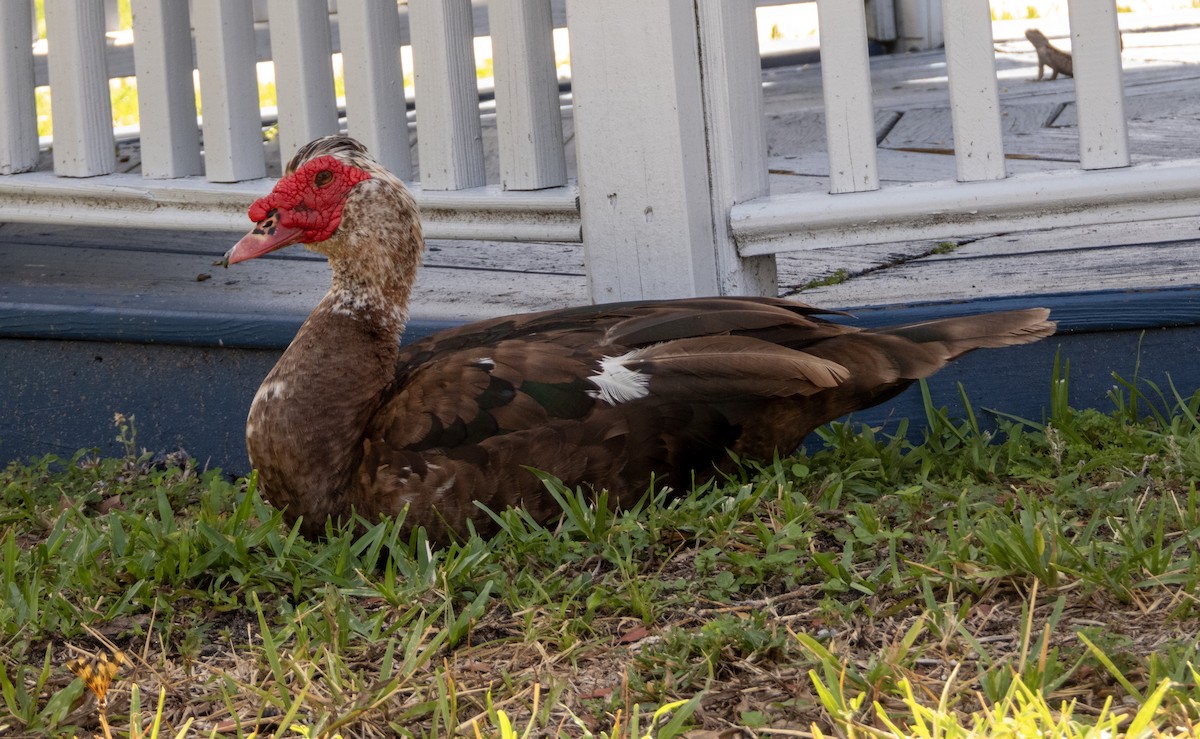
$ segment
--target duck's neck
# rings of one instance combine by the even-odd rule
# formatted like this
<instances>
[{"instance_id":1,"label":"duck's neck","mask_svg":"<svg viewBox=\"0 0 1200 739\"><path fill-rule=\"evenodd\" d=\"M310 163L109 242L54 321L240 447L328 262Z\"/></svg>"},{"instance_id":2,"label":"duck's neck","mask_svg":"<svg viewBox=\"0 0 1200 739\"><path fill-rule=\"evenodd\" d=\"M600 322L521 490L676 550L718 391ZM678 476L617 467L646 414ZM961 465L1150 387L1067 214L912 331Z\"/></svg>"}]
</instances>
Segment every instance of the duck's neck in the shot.
<instances>
[{"instance_id":1,"label":"duck's neck","mask_svg":"<svg viewBox=\"0 0 1200 739\"><path fill-rule=\"evenodd\" d=\"M259 469L262 491L285 510L289 522L303 514L308 526L322 526L330 514L349 509L344 501L361 457L365 429L382 402L382 393L393 380L416 262L398 264L368 257L375 250L368 247L358 251L359 259L347 260L331 255L334 284L296 336L255 397L247 423L247 443L252 463ZM356 245L347 240L346 248L355 249Z\"/></svg>"},{"instance_id":2,"label":"duck's neck","mask_svg":"<svg viewBox=\"0 0 1200 739\"><path fill-rule=\"evenodd\" d=\"M418 211L409 191L386 172L361 184L356 193L360 200L352 209L348 203L344 211L338 234L322 245L321 250L328 256L332 274L332 286L321 305L330 311L357 318L398 339L406 320L411 290L424 249L424 240Z\"/></svg>"},{"instance_id":3,"label":"duck's neck","mask_svg":"<svg viewBox=\"0 0 1200 739\"><path fill-rule=\"evenodd\" d=\"M398 340L406 323L409 300L418 262L397 264L395 260L369 256L379 250L363 249L364 255L354 260L331 259L332 285L319 307L328 311L353 318L372 330ZM348 240L353 250L355 239Z\"/></svg>"},{"instance_id":4,"label":"duck's neck","mask_svg":"<svg viewBox=\"0 0 1200 739\"><path fill-rule=\"evenodd\" d=\"M330 513L347 510L342 501L359 461L365 427L380 405L382 391L393 379L398 351L399 331L381 330L378 324L365 322L342 309L341 297L332 290L301 328L254 398L247 421L247 446L252 464L258 469L263 493L284 510L289 523L302 514L309 525L321 526Z\"/></svg>"}]
</instances>

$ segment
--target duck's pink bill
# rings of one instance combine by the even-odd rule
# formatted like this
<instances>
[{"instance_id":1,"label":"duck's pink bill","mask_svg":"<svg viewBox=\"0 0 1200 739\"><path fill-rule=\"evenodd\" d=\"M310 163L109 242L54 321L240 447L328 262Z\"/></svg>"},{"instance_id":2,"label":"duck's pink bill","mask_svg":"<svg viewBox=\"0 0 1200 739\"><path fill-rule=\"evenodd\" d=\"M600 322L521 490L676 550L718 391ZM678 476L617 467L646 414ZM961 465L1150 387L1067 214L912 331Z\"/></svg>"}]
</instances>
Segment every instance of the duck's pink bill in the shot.
<instances>
[{"instance_id":1,"label":"duck's pink bill","mask_svg":"<svg viewBox=\"0 0 1200 739\"><path fill-rule=\"evenodd\" d=\"M273 223L265 229L263 224L257 225L254 230L242 237L225 255L225 265L232 264L256 258L275 250L301 242L305 230L298 227L285 227L277 223ZM275 220L272 213L272 218L267 220Z\"/></svg>"}]
</instances>

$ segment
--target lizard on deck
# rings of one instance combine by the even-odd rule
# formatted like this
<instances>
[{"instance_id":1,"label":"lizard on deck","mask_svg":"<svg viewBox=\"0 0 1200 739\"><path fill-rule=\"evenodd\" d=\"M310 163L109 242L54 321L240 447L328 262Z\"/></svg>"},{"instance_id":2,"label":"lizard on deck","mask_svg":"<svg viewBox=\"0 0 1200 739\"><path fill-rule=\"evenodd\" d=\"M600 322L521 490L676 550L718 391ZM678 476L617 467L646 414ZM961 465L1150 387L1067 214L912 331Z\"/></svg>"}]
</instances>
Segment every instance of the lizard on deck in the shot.
<instances>
[{"instance_id":1,"label":"lizard on deck","mask_svg":"<svg viewBox=\"0 0 1200 739\"><path fill-rule=\"evenodd\" d=\"M1044 69L1048 66L1052 71L1051 80L1057 79L1060 73L1073 78L1073 63L1071 54L1052 45L1044 34L1036 28L1026 30L1025 36L1036 49L1038 60L1038 69L1037 80L1042 80L1044 76Z\"/></svg>"}]
</instances>

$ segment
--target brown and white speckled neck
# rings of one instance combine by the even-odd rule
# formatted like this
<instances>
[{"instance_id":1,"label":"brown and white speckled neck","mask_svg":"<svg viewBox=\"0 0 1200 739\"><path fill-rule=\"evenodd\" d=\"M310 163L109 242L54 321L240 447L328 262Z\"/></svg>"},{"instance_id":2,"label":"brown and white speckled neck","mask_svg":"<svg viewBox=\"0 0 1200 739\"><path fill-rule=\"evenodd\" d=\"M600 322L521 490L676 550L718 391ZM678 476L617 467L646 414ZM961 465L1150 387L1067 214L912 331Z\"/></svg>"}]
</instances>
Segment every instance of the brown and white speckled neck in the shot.
<instances>
[{"instance_id":1,"label":"brown and white speckled neck","mask_svg":"<svg viewBox=\"0 0 1200 739\"><path fill-rule=\"evenodd\" d=\"M371 323L379 330L392 334L398 339L406 321L411 290L424 248L421 225L416 205L407 189L389 174L372 172L372 179L365 181L349 196L344 210L342 226L334 237L312 248L327 255L332 271L332 286L320 305L326 310Z\"/></svg>"}]
</instances>

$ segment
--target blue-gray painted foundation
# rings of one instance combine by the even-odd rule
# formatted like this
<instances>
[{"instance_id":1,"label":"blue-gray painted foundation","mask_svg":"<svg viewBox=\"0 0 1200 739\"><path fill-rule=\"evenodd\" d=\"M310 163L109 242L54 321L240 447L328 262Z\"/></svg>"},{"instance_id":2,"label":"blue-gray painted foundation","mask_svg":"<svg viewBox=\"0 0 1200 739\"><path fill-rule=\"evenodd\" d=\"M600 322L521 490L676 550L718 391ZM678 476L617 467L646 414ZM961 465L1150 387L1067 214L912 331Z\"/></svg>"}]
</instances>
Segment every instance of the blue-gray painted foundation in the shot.
<instances>
[{"instance_id":1,"label":"blue-gray painted foundation","mask_svg":"<svg viewBox=\"0 0 1200 739\"><path fill-rule=\"evenodd\" d=\"M120 454L113 418L116 413L136 418L137 444L158 453L184 449L203 464L239 474L249 470L243 443L244 419L253 394L300 323L298 317L253 318L262 329L252 338L228 341L211 332L211 316L138 315L0 304L0 374L5 380L0 399L0 462L52 453L66 458L80 449L98 449L101 454ZM1114 372L1131 381L1137 375L1166 387L1168 379L1186 396L1200 386L1200 287L1128 292L1081 293L853 310L855 325L870 326L916 321L941 316L1046 305L1061 327L1057 336L1029 346L973 352L936 375L929 383L935 403L961 414L957 384L962 382L975 409L992 409L1039 421L1048 405L1055 353L1070 361L1071 404L1108 410ZM893 431L904 417L919 429L925 415L919 394L915 388L883 406L855 414L854 420ZM426 335L446 324L415 319L410 326L410 338ZM185 343L165 343L182 334L194 337Z\"/></svg>"}]
</instances>

